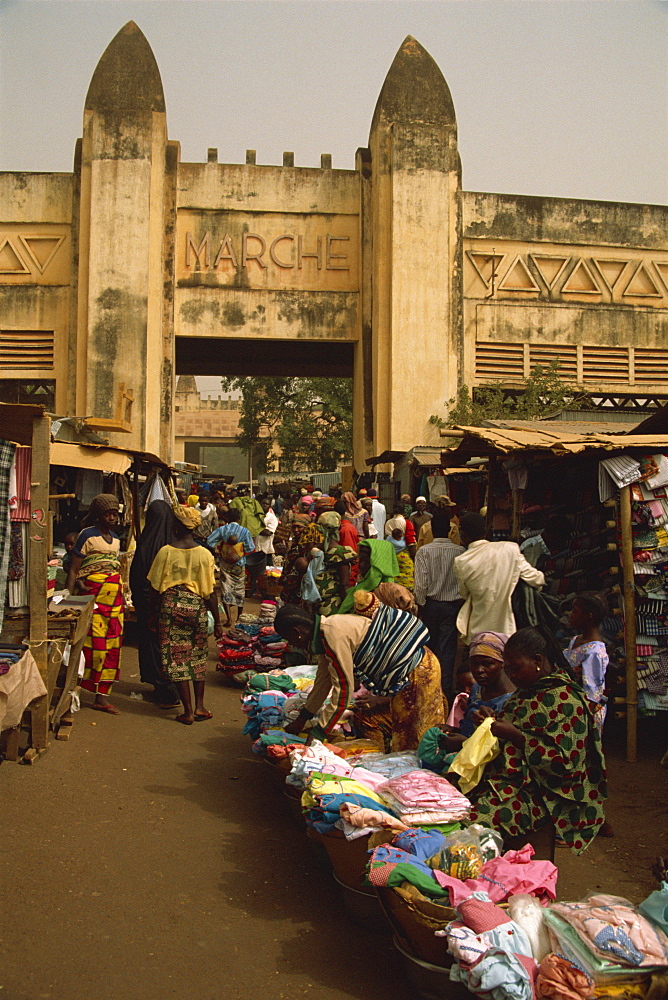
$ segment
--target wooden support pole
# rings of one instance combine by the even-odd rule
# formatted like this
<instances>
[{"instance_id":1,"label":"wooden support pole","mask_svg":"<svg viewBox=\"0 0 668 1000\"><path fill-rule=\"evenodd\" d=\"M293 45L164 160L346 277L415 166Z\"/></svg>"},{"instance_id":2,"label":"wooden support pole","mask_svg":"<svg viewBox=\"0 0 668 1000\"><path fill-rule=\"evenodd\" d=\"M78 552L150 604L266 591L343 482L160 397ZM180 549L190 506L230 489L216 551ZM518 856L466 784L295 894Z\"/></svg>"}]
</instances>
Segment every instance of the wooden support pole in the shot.
<instances>
[{"instance_id":1,"label":"wooden support pole","mask_svg":"<svg viewBox=\"0 0 668 1000\"><path fill-rule=\"evenodd\" d=\"M636 610L632 534L631 486L625 486L620 491L620 518L622 551L624 632L626 667L627 761L637 762L637 659Z\"/></svg>"},{"instance_id":2,"label":"wooden support pole","mask_svg":"<svg viewBox=\"0 0 668 1000\"><path fill-rule=\"evenodd\" d=\"M28 530L29 536L29 555L28 590L30 613L29 640L31 651L44 682L48 686L47 603L47 562L50 555L49 544L50 527L48 513L49 499L50 449L50 417L37 415L33 419L31 481L31 519ZM35 703L31 710L31 747L41 751L48 746L48 700L46 696Z\"/></svg>"},{"instance_id":3,"label":"wooden support pole","mask_svg":"<svg viewBox=\"0 0 668 1000\"><path fill-rule=\"evenodd\" d=\"M511 540L515 542L519 543L520 539L521 525L521 517L524 495L524 489L512 489L512 519Z\"/></svg>"}]
</instances>

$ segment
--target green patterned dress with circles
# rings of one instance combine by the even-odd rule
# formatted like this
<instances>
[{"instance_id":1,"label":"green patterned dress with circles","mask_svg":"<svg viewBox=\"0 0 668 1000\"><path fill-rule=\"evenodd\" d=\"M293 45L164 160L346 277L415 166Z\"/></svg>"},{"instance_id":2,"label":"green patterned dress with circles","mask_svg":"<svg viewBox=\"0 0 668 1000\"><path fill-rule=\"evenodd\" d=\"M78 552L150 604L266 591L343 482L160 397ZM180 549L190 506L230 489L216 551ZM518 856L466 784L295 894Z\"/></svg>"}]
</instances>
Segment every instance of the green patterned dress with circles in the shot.
<instances>
[{"instance_id":1,"label":"green patterned dress with circles","mask_svg":"<svg viewBox=\"0 0 668 1000\"><path fill-rule=\"evenodd\" d=\"M599 733L583 690L566 674L558 671L539 679L531 688L515 691L507 701L500 718L515 725L526 737L521 750L510 743L503 744L500 755L486 767L483 781L468 794L473 802L472 821L499 828L511 836L520 836L544 826L551 819L560 838L577 853L582 852L595 837L604 820L604 802L607 794L605 766Z\"/></svg>"}]
</instances>

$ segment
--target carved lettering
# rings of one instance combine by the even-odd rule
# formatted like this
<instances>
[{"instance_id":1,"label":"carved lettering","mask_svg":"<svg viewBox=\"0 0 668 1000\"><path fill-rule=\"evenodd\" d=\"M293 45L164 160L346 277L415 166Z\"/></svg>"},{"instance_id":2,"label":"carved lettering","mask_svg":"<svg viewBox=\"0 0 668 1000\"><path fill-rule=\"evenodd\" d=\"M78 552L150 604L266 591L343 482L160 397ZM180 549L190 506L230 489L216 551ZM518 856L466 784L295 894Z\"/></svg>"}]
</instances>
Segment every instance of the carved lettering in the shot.
<instances>
[{"instance_id":1,"label":"carved lettering","mask_svg":"<svg viewBox=\"0 0 668 1000\"><path fill-rule=\"evenodd\" d=\"M280 268L289 269L294 268L294 236L287 234L275 238L270 246L270 258L273 263ZM293 245L293 260L289 263L282 262L276 255L275 250L276 246L282 241L291 241Z\"/></svg>"},{"instance_id":2,"label":"carved lettering","mask_svg":"<svg viewBox=\"0 0 668 1000\"><path fill-rule=\"evenodd\" d=\"M242 234L242 267L247 267L248 261L255 260L262 269L267 269L267 264L261 259L266 249L266 243L263 237L257 234L247 233ZM248 246L248 240L257 240L261 245L261 249L257 252L250 252Z\"/></svg>"},{"instance_id":3,"label":"carved lettering","mask_svg":"<svg viewBox=\"0 0 668 1000\"><path fill-rule=\"evenodd\" d=\"M231 237L227 234L226 234L220 245L213 266L215 269L221 261L225 260L230 261L235 269L236 269L238 265L237 258L232 243Z\"/></svg>"},{"instance_id":4,"label":"carved lettering","mask_svg":"<svg viewBox=\"0 0 668 1000\"><path fill-rule=\"evenodd\" d=\"M350 241L348 236L341 237L331 236L327 233L326 240L326 270L349 270L349 266L347 263L341 264L336 264L332 261L347 261L347 254L336 254L331 252L332 244L337 241Z\"/></svg>"},{"instance_id":5,"label":"carved lettering","mask_svg":"<svg viewBox=\"0 0 668 1000\"><path fill-rule=\"evenodd\" d=\"M323 257L322 248L322 236L317 236L317 250L314 252L305 252L303 249L304 237L300 235L297 241L298 248L297 252L298 268L302 269L304 258L316 258L318 270L322 268L322 261Z\"/></svg>"},{"instance_id":6,"label":"carved lettering","mask_svg":"<svg viewBox=\"0 0 668 1000\"><path fill-rule=\"evenodd\" d=\"M188 232L186 235L186 266L191 266L191 250L194 254L198 265L203 264L204 268L209 266L209 244L211 236L210 232L206 232L199 246L196 246L192 234ZM200 259L203 254L203 263Z\"/></svg>"}]
</instances>

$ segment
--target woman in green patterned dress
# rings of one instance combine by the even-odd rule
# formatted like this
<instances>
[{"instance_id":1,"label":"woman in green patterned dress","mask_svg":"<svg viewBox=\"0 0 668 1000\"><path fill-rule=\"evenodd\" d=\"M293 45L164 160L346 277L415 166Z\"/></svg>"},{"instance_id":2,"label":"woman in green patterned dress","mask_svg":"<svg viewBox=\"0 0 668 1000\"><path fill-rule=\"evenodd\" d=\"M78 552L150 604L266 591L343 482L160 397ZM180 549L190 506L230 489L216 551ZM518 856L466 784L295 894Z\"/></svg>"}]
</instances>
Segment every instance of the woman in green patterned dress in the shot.
<instances>
[{"instance_id":1,"label":"woman in green patterned dress","mask_svg":"<svg viewBox=\"0 0 668 1000\"><path fill-rule=\"evenodd\" d=\"M342 518L336 511L329 511L320 515L316 524L324 536L322 547L324 552L324 569L315 579L320 595L319 614L329 616L337 611L348 591L351 565L357 562L357 555L350 546L341 545L339 533Z\"/></svg>"},{"instance_id":2,"label":"woman in green patterned dress","mask_svg":"<svg viewBox=\"0 0 668 1000\"><path fill-rule=\"evenodd\" d=\"M486 767L482 782L468 794L473 803L471 820L499 829L507 838L523 837L553 825L558 837L577 853L582 852L595 837L604 821L604 803L607 793L604 761L599 734L584 691L576 682L554 638L548 630L539 627L522 629L510 637L504 649L505 672L516 688L490 729L501 743L501 753Z\"/></svg>"}]
</instances>

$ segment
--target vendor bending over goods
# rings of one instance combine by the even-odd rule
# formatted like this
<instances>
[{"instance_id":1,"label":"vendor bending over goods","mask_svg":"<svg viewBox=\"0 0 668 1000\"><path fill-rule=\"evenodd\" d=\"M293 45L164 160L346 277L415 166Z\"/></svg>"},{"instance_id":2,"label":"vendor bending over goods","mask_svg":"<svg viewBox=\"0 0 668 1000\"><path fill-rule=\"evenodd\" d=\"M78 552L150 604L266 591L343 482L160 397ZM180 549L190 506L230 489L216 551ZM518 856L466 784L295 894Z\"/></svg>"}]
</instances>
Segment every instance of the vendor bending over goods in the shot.
<instances>
[{"instance_id":1,"label":"vendor bending over goods","mask_svg":"<svg viewBox=\"0 0 668 1000\"><path fill-rule=\"evenodd\" d=\"M276 631L291 644L317 654L318 668L313 688L298 718L284 728L287 733L298 734L318 715L317 721L328 734L342 721L347 710L352 706L356 675L372 695L391 700L390 706L393 719L396 698L407 689L411 692L397 718L398 725L392 735L392 749L415 749L423 733L430 727L444 722L443 698L437 684L437 698L432 697L432 686L411 685L411 675L419 668L433 668L437 676L435 657L426 647L428 632L422 623L407 611L381 604L367 593L357 591L357 603L367 614L338 614L322 618L294 605L285 605L278 610L274 625ZM410 736L406 721L406 712L417 722ZM330 703L323 707L331 689ZM402 746L408 740L411 746Z\"/></svg>"},{"instance_id":2,"label":"vendor bending over goods","mask_svg":"<svg viewBox=\"0 0 668 1000\"><path fill-rule=\"evenodd\" d=\"M554 638L548 630L539 627L522 629L509 638L504 649L505 672L516 688L490 730L501 742L501 753L486 766L481 783L467 794L473 803L471 820L502 830L509 847L519 846L507 840L520 837L522 843L531 833L555 830L558 836L577 853L583 851L595 837L604 821L604 803L607 793L604 761L599 733L582 688L576 683Z\"/></svg>"}]
</instances>

